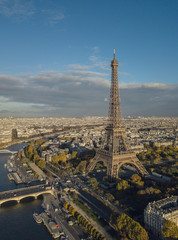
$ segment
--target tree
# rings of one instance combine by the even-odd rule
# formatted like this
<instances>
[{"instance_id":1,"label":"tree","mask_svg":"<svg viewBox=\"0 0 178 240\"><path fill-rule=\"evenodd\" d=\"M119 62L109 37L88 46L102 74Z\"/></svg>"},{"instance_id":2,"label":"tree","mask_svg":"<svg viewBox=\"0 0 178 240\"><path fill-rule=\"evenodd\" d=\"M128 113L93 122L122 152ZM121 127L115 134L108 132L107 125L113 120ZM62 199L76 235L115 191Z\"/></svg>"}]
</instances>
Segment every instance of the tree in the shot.
<instances>
[{"instance_id":1,"label":"tree","mask_svg":"<svg viewBox=\"0 0 178 240\"><path fill-rule=\"evenodd\" d=\"M106 193L106 196L108 200L112 202L113 200L114 202L115 198L111 193Z\"/></svg>"},{"instance_id":2,"label":"tree","mask_svg":"<svg viewBox=\"0 0 178 240\"><path fill-rule=\"evenodd\" d=\"M131 181L133 182L137 182L141 181L141 177L137 174L133 174L130 178Z\"/></svg>"},{"instance_id":3,"label":"tree","mask_svg":"<svg viewBox=\"0 0 178 240\"><path fill-rule=\"evenodd\" d=\"M148 235L144 228L137 222L135 221L131 218L125 214L122 214L118 216L116 220L116 224L115 225L118 232L125 232L128 237L133 240L148 240Z\"/></svg>"},{"instance_id":4,"label":"tree","mask_svg":"<svg viewBox=\"0 0 178 240\"><path fill-rule=\"evenodd\" d=\"M86 167L87 161L81 161L77 167L77 169L83 172L87 171L86 170Z\"/></svg>"},{"instance_id":5,"label":"tree","mask_svg":"<svg viewBox=\"0 0 178 240\"><path fill-rule=\"evenodd\" d=\"M18 158L21 160L24 156L24 150L22 149L18 151Z\"/></svg>"},{"instance_id":6,"label":"tree","mask_svg":"<svg viewBox=\"0 0 178 240\"><path fill-rule=\"evenodd\" d=\"M77 219L80 223L80 219L83 217L79 214L77 217Z\"/></svg>"},{"instance_id":7,"label":"tree","mask_svg":"<svg viewBox=\"0 0 178 240\"><path fill-rule=\"evenodd\" d=\"M40 162L39 160L37 164L40 168L44 169L46 165L46 162L43 160L40 160Z\"/></svg>"},{"instance_id":8,"label":"tree","mask_svg":"<svg viewBox=\"0 0 178 240\"><path fill-rule=\"evenodd\" d=\"M99 161L96 165L95 169L103 168L103 164L100 162Z\"/></svg>"},{"instance_id":9,"label":"tree","mask_svg":"<svg viewBox=\"0 0 178 240\"><path fill-rule=\"evenodd\" d=\"M101 196L102 195L104 194L104 191L100 188L99 187L98 192Z\"/></svg>"},{"instance_id":10,"label":"tree","mask_svg":"<svg viewBox=\"0 0 178 240\"><path fill-rule=\"evenodd\" d=\"M58 155L54 155L56 156L53 156L52 162L55 164L58 164L59 160L59 156Z\"/></svg>"},{"instance_id":11,"label":"tree","mask_svg":"<svg viewBox=\"0 0 178 240\"><path fill-rule=\"evenodd\" d=\"M33 144L29 144L25 149L25 153L26 157L30 159L31 160L34 153L34 149L32 145Z\"/></svg>"},{"instance_id":12,"label":"tree","mask_svg":"<svg viewBox=\"0 0 178 240\"><path fill-rule=\"evenodd\" d=\"M60 153L59 156L59 161L66 162L66 157L65 153Z\"/></svg>"},{"instance_id":13,"label":"tree","mask_svg":"<svg viewBox=\"0 0 178 240\"><path fill-rule=\"evenodd\" d=\"M77 151L73 151L72 154L72 159L75 159L77 156Z\"/></svg>"},{"instance_id":14,"label":"tree","mask_svg":"<svg viewBox=\"0 0 178 240\"><path fill-rule=\"evenodd\" d=\"M130 187L129 183L125 180L120 179L120 180L117 185L117 190L122 191L120 190L125 190Z\"/></svg>"},{"instance_id":15,"label":"tree","mask_svg":"<svg viewBox=\"0 0 178 240\"><path fill-rule=\"evenodd\" d=\"M165 221L165 222L163 226L162 232L162 236L167 239L178 239L178 226L173 222L169 220Z\"/></svg>"},{"instance_id":16,"label":"tree","mask_svg":"<svg viewBox=\"0 0 178 240\"><path fill-rule=\"evenodd\" d=\"M97 188L99 183L98 183L97 179L93 177L94 178L90 178L88 181L90 185L92 185L93 188Z\"/></svg>"},{"instance_id":17,"label":"tree","mask_svg":"<svg viewBox=\"0 0 178 240\"><path fill-rule=\"evenodd\" d=\"M71 205L70 205L68 209L70 213L71 211L72 213L73 207Z\"/></svg>"},{"instance_id":18,"label":"tree","mask_svg":"<svg viewBox=\"0 0 178 240\"><path fill-rule=\"evenodd\" d=\"M160 194L161 192L161 190L156 188L151 187L147 187L145 190L146 194Z\"/></svg>"},{"instance_id":19,"label":"tree","mask_svg":"<svg viewBox=\"0 0 178 240\"><path fill-rule=\"evenodd\" d=\"M35 141L34 140L34 144L38 146L42 145L45 141L44 139L39 139Z\"/></svg>"},{"instance_id":20,"label":"tree","mask_svg":"<svg viewBox=\"0 0 178 240\"><path fill-rule=\"evenodd\" d=\"M35 152L32 158L32 160L36 163L41 160L39 155L36 153Z\"/></svg>"},{"instance_id":21,"label":"tree","mask_svg":"<svg viewBox=\"0 0 178 240\"><path fill-rule=\"evenodd\" d=\"M133 174L130 178L130 180L131 182L140 186L143 186L145 184L143 183L145 182L141 181L141 177L137 174Z\"/></svg>"},{"instance_id":22,"label":"tree","mask_svg":"<svg viewBox=\"0 0 178 240\"><path fill-rule=\"evenodd\" d=\"M69 202L66 202L64 205L64 206L67 210L69 206Z\"/></svg>"}]
</instances>

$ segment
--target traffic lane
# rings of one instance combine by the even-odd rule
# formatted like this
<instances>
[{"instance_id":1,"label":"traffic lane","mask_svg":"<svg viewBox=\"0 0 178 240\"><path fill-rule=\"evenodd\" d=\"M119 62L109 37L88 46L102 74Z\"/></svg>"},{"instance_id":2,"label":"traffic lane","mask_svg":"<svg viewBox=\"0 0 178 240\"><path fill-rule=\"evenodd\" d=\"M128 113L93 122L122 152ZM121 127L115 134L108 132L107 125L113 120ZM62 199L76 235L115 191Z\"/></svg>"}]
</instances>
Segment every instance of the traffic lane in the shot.
<instances>
[{"instance_id":1,"label":"traffic lane","mask_svg":"<svg viewBox=\"0 0 178 240\"><path fill-rule=\"evenodd\" d=\"M82 195L78 197L82 197L80 198L84 200L82 201L87 201L87 204L103 218L107 221L111 220L110 219L110 216L112 212L111 209L104 204L96 198L92 196L88 193L82 190L79 190L79 193Z\"/></svg>"},{"instance_id":2,"label":"traffic lane","mask_svg":"<svg viewBox=\"0 0 178 240\"><path fill-rule=\"evenodd\" d=\"M0 192L0 196L2 194L13 192L21 192L27 190L37 189L41 187L48 187L51 185L35 185L37 186L28 187L24 187L10 190L6 191Z\"/></svg>"},{"instance_id":3,"label":"traffic lane","mask_svg":"<svg viewBox=\"0 0 178 240\"><path fill-rule=\"evenodd\" d=\"M70 236L71 237L72 235L72 239L76 240L80 240L80 238L76 233L75 231L74 233L74 229L68 225L67 221L66 220L62 220L64 221L62 222L66 229L67 229L68 233L67 236L68 234L68 238Z\"/></svg>"}]
</instances>

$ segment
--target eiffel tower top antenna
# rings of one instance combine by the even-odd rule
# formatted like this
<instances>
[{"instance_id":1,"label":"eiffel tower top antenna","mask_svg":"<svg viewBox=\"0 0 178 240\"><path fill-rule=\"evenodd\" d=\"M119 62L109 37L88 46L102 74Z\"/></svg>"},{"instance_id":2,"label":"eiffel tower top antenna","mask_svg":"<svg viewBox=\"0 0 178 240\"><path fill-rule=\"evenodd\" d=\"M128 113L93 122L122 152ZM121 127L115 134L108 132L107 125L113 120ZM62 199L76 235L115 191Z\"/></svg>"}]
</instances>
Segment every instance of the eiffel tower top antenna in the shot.
<instances>
[{"instance_id":1,"label":"eiffel tower top antenna","mask_svg":"<svg viewBox=\"0 0 178 240\"><path fill-rule=\"evenodd\" d=\"M111 62L112 73L111 80L110 98L109 115L109 123L110 127L115 127L117 126L122 127L121 118L121 111L119 91L118 80L118 68L119 64L117 59L115 57L115 47L114 49L114 54L113 59Z\"/></svg>"}]
</instances>

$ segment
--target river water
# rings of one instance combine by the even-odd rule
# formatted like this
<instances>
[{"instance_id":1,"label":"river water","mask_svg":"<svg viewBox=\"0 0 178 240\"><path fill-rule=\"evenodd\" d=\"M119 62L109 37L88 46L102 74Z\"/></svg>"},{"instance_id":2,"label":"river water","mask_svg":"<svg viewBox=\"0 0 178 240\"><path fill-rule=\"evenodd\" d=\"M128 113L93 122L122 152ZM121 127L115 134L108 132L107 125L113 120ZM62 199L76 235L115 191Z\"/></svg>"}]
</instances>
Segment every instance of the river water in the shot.
<instances>
[{"instance_id":1,"label":"river water","mask_svg":"<svg viewBox=\"0 0 178 240\"><path fill-rule=\"evenodd\" d=\"M43 224L39 225L35 222L32 216L34 212L41 212L42 210L41 206L42 200L35 200L33 201L27 202L9 206L4 207L0 207L0 240L51 240L52 238ZM7 176L7 171L4 167L4 165L11 154L6 154L0 153L0 192L3 191L13 189L19 187L23 187L22 185L16 186L14 182L10 182ZM18 145L15 145L7 149L14 150L18 150L23 147L23 143Z\"/></svg>"}]
</instances>

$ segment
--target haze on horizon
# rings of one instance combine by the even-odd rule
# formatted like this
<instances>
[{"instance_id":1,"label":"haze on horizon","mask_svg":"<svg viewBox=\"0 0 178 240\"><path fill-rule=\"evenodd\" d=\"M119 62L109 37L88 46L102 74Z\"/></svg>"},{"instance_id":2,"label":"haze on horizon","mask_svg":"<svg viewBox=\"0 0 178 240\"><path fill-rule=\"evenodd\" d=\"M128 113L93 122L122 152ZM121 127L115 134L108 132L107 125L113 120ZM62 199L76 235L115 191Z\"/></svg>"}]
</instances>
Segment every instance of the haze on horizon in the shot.
<instances>
[{"instance_id":1,"label":"haze on horizon","mask_svg":"<svg viewBox=\"0 0 178 240\"><path fill-rule=\"evenodd\" d=\"M78 0L74 1L42 0L35 1L21 0L0 0L0 25L1 29L0 62L0 117L68 117L93 116L106 116L108 112L109 96L111 74L110 63L113 57L113 48L116 48L116 57L119 61L119 81L122 111L122 116L178 116L178 66L178 30L178 1L156 0L144 1L138 0L134 1L130 0L110 0L96 1L86 1Z\"/></svg>"}]
</instances>

